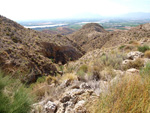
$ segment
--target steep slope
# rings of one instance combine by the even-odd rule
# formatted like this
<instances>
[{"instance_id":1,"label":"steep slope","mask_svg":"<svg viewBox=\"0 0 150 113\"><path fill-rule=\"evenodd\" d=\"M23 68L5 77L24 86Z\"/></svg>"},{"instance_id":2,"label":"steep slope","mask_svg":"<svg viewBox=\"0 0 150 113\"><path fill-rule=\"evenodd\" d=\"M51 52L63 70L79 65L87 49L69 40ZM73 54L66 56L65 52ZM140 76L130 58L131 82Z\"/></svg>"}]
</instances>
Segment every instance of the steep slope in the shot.
<instances>
[{"instance_id":1,"label":"steep slope","mask_svg":"<svg viewBox=\"0 0 150 113\"><path fill-rule=\"evenodd\" d=\"M18 77L24 80L25 78L25 82L32 82L36 80L38 76L47 75L54 75L58 72L56 67L52 61L54 60L55 63L61 62L63 64L71 60L76 60L84 54L77 48L72 46L75 45L77 45L76 44L72 42L65 37L57 35L56 36L52 36L44 33L39 32L29 29L27 29L18 24L17 23L2 16L0 16L0 66L5 72L9 72L13 74L14 76L21 72L20 76ZM43 51L47 51L48 53L49 54L54 52L57 53L62 53L63 51L63 56L60 54L54 54L58 56L57 57L53 56L46 56ZM51 49L45 48L44 42L48 47L52 48L54 49ZM66 47L68 48L70 49L66 49ZM56 48L59 47L59 49ZM53 58L58 58L56 59Z\"/></svg>"}]
</instances>

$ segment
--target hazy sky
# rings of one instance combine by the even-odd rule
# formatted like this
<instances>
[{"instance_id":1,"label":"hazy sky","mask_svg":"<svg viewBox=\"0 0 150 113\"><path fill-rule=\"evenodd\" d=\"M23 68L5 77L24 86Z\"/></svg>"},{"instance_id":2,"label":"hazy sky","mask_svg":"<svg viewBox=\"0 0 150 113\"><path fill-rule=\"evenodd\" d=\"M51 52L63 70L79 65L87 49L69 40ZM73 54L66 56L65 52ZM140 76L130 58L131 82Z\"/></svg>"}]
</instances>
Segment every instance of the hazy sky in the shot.
<instances>
[{"instance_id":1,"label":"hazy sky","mask_svg":"<svg viewBox=\"0 0 150 113\"><path fill-rule=\"evenodd\" d=\"M112 16L120 14L122 14L130 12L150 12L150 0L0 0L0 14L9 18L16 21L21 20L32 20L47 19L64 18L71 17L78 14L89 13L99 14L103 16Z\"/></svg>"}]
</instances>

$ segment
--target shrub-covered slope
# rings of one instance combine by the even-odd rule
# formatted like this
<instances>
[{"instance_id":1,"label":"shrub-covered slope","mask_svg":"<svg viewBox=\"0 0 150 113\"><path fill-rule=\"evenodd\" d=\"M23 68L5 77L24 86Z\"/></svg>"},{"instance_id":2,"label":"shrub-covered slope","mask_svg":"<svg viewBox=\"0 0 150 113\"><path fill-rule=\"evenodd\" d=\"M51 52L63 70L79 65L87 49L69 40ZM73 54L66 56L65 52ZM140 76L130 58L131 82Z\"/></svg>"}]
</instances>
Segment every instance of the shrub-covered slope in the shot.
<instances>
[{"instance_id":1,"label":"shrub-covered slope","mask_svg":"<svg viewBox=\"0 0 150 113\"><path fill-rule=\"evenodd\" d=\"M29 29L27 29L18 24L17 23L2 16L0 16L0 66L5 72L12 73L14 76L18 74L16 73L21 73L19 77L20 78L24 80L26 78L25 82L31 82L35 81L38 76L47 75L54 75L57 73L57 69L52 61L56 63L60 62L64 64L68 61L72 60L76 60L83 55L83 53L81 49L72 41L71 41L67 38L60 35L53 36L43 33ZM51 54L50 56L46 56L45 53L46 52L49 54L54 52L58 54ZM44 47L47 45L49 49ZM63 49L67 47L69 49ZM46 43L46 45L42 45ZM59 47L59 51L58 49L57 47ZM62 52L63 50L63 54L62 56Z\"/></svg>"}]
</instances>

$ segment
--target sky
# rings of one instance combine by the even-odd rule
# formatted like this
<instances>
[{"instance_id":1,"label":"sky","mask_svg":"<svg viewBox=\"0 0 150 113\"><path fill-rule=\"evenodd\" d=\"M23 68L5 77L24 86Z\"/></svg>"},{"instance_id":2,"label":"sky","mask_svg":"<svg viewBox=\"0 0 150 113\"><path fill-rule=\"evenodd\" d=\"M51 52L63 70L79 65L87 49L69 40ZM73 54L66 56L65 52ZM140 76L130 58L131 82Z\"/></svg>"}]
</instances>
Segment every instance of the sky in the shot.
<instances>
[{"instance_id":1,"label":"sky","mask_svg":"<svg viewBox=\"0 0 150 113\"><path fill-rule=\"evenodd\" d=\"M52 19L68 18L73 17L76 15L87 13L98 14L102 16L114 16L122 14L124 14L132 12L150 12L150 0L0 0L0 15L2 15L13 20L18 21L33 20Z\"/></svg>"}]
</instances>

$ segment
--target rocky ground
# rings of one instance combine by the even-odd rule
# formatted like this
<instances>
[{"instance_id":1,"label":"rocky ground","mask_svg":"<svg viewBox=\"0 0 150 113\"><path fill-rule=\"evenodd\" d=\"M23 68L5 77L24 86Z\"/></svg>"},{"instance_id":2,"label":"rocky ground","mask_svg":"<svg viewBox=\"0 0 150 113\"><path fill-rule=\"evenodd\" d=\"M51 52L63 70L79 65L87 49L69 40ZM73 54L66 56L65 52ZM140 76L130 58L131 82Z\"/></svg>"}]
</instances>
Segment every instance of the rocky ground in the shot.
<instances>
[{"instance_id":1,"label":"rocky ground","mask_svg":"<svg viewBox=\"0 0 150 113\"><path fill-rule=\"evenodd\" d=\"M76 75L77 78L74 78L73 80L70 78L69 78L62 82L58 86L54 84L51 84L48 90L51 90L51 87L55 87L55 90L58 89L57 91L45 99L33 105L33 109L32 113L39 113L40 111L43 113L93 113L86 107L90 104L92 104L92 102L98 100L99 96L103 93L108 93L110 89L109 88L115 84L122 80L123 77L128 76L126 77L133 76L140 76L139 70L136 66L132 65L132 66L124 70L119 70L113 69L113 73L109 73L101 71L101 77L103 73L104 75L109 77L104 80L102 79L99 74L96 74L96 73L91 76L90 77L86 75L82 78L81 78ZM150 60L149 58L145 58L143 53L138 51L132 51L126 54L126 58L121 62L121 65L124 66L129 65L129 63L134 62L138 59L142 60L143 64L142 67L144 67ZM113 74L116 75L112 78L107 74ZM61 90L60 94L57 94L58 93L60 88ZM57 99L56 96L56 94L57 95Z\"/></svg>"}]
</instances>

